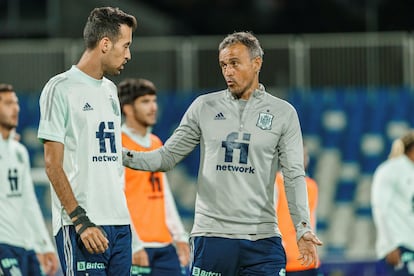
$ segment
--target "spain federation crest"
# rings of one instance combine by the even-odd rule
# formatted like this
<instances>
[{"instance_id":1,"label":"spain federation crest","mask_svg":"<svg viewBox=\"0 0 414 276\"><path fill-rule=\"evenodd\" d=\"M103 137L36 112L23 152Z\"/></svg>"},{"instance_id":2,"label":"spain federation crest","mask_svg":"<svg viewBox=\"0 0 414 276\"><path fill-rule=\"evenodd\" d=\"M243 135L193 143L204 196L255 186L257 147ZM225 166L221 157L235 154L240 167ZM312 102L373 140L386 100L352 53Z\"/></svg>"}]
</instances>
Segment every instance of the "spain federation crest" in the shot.
<instances>
[{"instance_id":1,"label":"spain federation crest","mask_svg":"<svg viewBox=\"0 0 414 276\"><path fill-rule=\"evenodd\" d=\"M263 130L271 130L272 125L272 121L274 117L272 114L266 113L260 113L257 121L256 126L257 126Z\"/></svg>"},{"instance_id":2,"label":"spain federation crest","mask_svg":"<svg viewBox=\"0 0 414 276\"><path fill-rule=\"evenodd\" d=\"M120 114L119 107L116 101L114 101L116 100L112 98L112 97L111 95L110 100L113 111L116 116L119 116Z\"/></svg>"}]
</instances>

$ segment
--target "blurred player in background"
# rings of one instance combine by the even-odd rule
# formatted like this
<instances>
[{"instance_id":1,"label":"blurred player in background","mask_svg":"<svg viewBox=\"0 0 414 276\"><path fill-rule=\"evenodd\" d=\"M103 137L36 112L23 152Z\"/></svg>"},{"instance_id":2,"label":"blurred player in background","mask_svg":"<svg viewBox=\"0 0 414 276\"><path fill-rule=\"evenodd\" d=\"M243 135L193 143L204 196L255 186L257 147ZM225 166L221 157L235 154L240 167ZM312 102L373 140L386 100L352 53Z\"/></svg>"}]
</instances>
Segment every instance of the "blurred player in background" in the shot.
<instances>
[{"instance_id":1,"label":"blurred player in background","mask_svg":"<svg viewBox=\"0 0 414 276\"><path fill-rule=\"evenodd\" d=\"M371 196L373 216L377 232L376 249L378 258L390 266L390 275L400 276L407 275L414 275L414 240L413 236L414 222L414 132L410 131L400 139L400 143L398 139L393 145L389 159L381 164L376 170L373 177L372 192ZM401 154L401 146L403 146L403 153Z\"/></svg>"},{"instance_id":2,"label":"blurred player in background","mask_svg":"<svg viewBox=\"0 0 414 276\"><path fill-rule=\"evenodd\" d=\"M150 172L134 170L126 168L125 175L126 183L125 191L130 214L136 230L144 244L145 249L149 257L149 265L150 271L141 275L168 276L180 276L184 267L189 264L189 252L188 235L185 231L177 210L165 173L161 172ZM125 117L125 122L122 127L122 141L123 147L140 151L148 151L162 147L162 141L155 135L151 133L152 128L156 122L158 105L155 85L151 81L143 79L127 79L118 84L118 91L122 112ZM146 266L144 255L144 263L140 262L139 252L134 254L133 264L140 266Z\"/></svg>"},{"instance_id":3,"label":"blurred player in background","mask_svg":"<svg viewBox=\"0 0 414 276\"><path fill-rule=\"evenodd\" d=\"M41 270L48 275L55 275L59 265L57 257L47 229L35 194L33 182L31 176L31 169L28 151L25 147L15 139L14 130L17 126L20 107L16 95L12 86L8 84L0 84L0 131L1 135L0 144L0 184L0 275L43 275Z\"/></svg>"},{"instance_id":4,"label":"blurred player in background","mask_svg":"<svg viewBox=\"0 0 414 276\"><path fill-rule=\"evenodd\" d=\"M297 243L296 236L296 232L289 211L285 191L282 173L279 172L276 177L277 193L277 216L279 224L278 225L282 235L282 242L286 252L287 263L286 264L286 276L317 276L318 274L317 267L318 269L319 262L315 262L307 267L303 266L300 260L298 260L300 254ZM310 221L314 233L316 228L316 213L318 197L318 186L314 179L313 179L306 175L305 179L307 187L309 207L310 211ZM304 148L304 167L305 173L309 163L309 156L305 146Z\"/></svg>"},{"instance_id":5,"label":"blurred player in background","mask_svg":"<svg viewBox=\"0 0 414 276\"><path fill-rule=\"evenodd\" d=\"M114 7L94 8L88 17L84 30L84 40L86 48L78 63L69 70L50 79L43 89L40 99L40 107L41 115L38 136L44 143L45 161L46 172L53 187L52 199L53 228L62 268L65 274L70 275L78 273L96 275L130 275L132 257L130 219L124 192L124 184L121 149L121 116L116 85L104 75L119 75L125 64L131 59L130 46L132 42L132 34L137 25L136 18Z\"/></svg>"},{"instance_id":6,"label":"blurred player in background","mask_svg":"<svg viewBox=\"0 0 414 276\"><path fill-rule=\"evenodd\" d=\"M259 73L262 65L263 51L257 38L248 32L239 32L226 36L219 46L219 63L228 88L224 90L200 96L189 107L176 130L161 148L150 152L124 151L124 164L135 169L153 171L166 171L171 169L186 156L199 144L201 149L194 224L191 235L193 260L191 275L284 275L286 262L285 252L282 245L275 212L275 180L278 163L282 169L290 210L296 229L301 257L305 265L317 261L316 245L322 244L311 230L303 165L303 151L301 131L296 111L290 104L267 93L263 85L259 83Z\"/></svg>"}]
</instances>

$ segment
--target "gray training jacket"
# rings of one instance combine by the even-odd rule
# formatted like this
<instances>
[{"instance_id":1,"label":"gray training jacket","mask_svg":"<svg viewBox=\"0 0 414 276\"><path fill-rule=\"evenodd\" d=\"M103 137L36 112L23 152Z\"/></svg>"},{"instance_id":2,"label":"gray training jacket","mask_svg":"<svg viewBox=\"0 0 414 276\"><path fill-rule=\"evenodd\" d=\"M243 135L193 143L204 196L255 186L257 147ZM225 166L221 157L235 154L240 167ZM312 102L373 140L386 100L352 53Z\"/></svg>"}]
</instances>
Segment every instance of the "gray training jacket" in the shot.
<instances>
[{"instance_id":1,"label":"gray training jacket","mask_svg":"<svg viewBox=\"0 0 414 276\"><path fill-rule=\"evenodd\" d=\"M289 103L266 92L261 84L260 89L255 90L243 109L240 106L239 100L234 98L228 90L224 90L200 96L193 102L184 115L178 127L163 147L151 152L137 152L123 149L123 161L125 166L145 171L167 171L171 169L194 149L199 143L201 152L197 184L198 188L196 199L194 224L191 235L196 236L203 235L255 239L280 235L275 214L275 179L277 168L281 168L284 178L289 208L296 230L298 240L305 232L310 231L309 213L306 186L304 178L302 135L296 110Z\"/></svg>"}]
</instances>

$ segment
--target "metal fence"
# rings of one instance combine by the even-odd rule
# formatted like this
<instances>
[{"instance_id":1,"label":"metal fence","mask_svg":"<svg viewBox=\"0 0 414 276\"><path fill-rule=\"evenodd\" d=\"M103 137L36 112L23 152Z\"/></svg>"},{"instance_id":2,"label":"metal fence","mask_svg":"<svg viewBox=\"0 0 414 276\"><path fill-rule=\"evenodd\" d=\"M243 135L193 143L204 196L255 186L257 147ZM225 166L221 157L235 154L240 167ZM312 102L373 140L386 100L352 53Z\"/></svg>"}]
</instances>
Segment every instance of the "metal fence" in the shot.
<instances>
[{"instance_id":1,"label":"metal fence","mask_svg":"<svg viewBox=\"0 0 414 276\"><path fill-rule=\"evenodd\" d=\"M407 33L355 33L349 34L283 35L258 35L265 53L260 79L266 86L278 89L328 87L353 87L414 86L414 35ZM136 35L131 48L132 58L121 76L111 78L116 82L125 77L142 77L150 79L156 83L160 91L173 91L188 92L198 90L222 88L224 84L218 64L218 54L217 47L223 36L191 37L140 37ZM81 40L46 39L48 40L0 40L0 81L12 83L18 91L39 91L50 77L66 70L80 58L84 48Z\"/></svg>"}]
</instances>

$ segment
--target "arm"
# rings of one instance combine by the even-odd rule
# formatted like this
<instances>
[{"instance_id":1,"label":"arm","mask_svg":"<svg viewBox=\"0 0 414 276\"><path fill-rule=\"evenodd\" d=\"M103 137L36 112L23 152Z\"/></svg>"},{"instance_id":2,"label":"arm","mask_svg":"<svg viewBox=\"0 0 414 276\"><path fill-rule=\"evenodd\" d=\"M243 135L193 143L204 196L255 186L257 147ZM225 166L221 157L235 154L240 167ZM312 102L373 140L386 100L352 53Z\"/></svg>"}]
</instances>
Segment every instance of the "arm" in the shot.
<instances>
[{"instance_id":1,"label":"arm","mask_svg":"<svg viewBox=\"0 0 414 276\"><path fill-rule=\"evenodd\" d=\"M24 159L25 165L23 175L23 186L25 190L24 194L26 198L25 200L26 204L26 217L28 220L34 239L33 244L35 252L36 251L38 259L44 271L48 275L54 275L57 271L59 265L57 256L48 231L36 196L33 183L30 172L30 165L27 150L24 154Z\"/></svg>"},{"instance_id":2,"label":"arm","mask_svg":"<svg viewBox=\"0 0 414 276\"><path fill-rule=\"evenodd\" d=\"M137 232L135 229L134 225L131 221L130 228L131 226L132 244L132 254L133 252L132 259L132 264L134 265L147 267L150 266L149 261L148 255L145 249L142 241L141 241Z\"/></svg>"},{"instance_id":3,"label":"arm","mask_svg":"<svg viewBox=\"0 0 414 276\"><path fill-rule=\"evenodd\" d=\"M398 235L399 231L390 221L390 216L392 216L395 211L390 209L390 204L395 198L394 187L397 185L396 182L394 173L399 173L395 168L382 165L380 165L374 173L371 194L372 212L377 234L378 241L381 241L381 252L379 252L380 258L385 257L387 262L394 266L399 264L400 260L400 256L398 240Z\"/></svg>"},{"instance_id":4,"label":"arm","mask_svg":"<svg viewBox=\"0 0 414 276\"><path fill-rule=\"evenodd\" d=\"M292 110L286 124L286 130L283 134L279 143L280 161L284 178L285 189L289 211L296 229L298 244L300 255L299 259L302 260L302 264L306 266L317 261L317 254L316 245L322 245L322 243L311 230L308 200L303 163L303 144L300 126L296 111Z\"/></svg>"},{"instance_id":5,"label":"arm","mask_svg":"<svg viewBox=\"0 0 414 276\"><path fill-rule=\"evenodd\" d=\"M318 188L317 184L312 178L308 177L306 177L307 188L308 194L308 199L310 212L310 216L311 228L312 228L315 233L316 231L316 221L317 223L316 214L317 210L318 194Z\"/></svg>"},{"instance_id":6,"label":"arm","mask_svg":"<svg viewBox=\"0 0 414 276\"><path fill-rule=\"evenodd\" d=\"M167 178L165 174L163 174L164 182L164 194L165 198L166 218L166 222L168 228L172 234L176 246L177 252L180 262L182 266L188 266L190 259L190 250L188 240L188 234L185 230L177 210L174 200Z\"/></svg>"},{"instance_id":7,"label":"arm","mask_svg":"<svg viewBox=\"0 0 414 276\"><path fill-rule=\"evenodd\" d=\"M178 128L174 132L172 136L167 140L164 146L156 150L147 152L139 152L127 149L123 149L122 156L123 154L123 165L133 169L147 171L167 171L171 169L186 156L200 143L201 133L198 123L198 115L201 104L201 101L195 100L186 112L183 117Z\"/></svg>"},{"instance_id":8,"label":"arm","mask_svg":"<svg viewBox=\"0 0 414 276\"><path fill-rule=\"evenodd\" d=\"M91 253L103 253L108 247L108 241L100 227L97 227L90 222L85 213L81 212L78 212L79 206L69 182L67 177L63 169L63 164L64 146L62 143L51 141L44 141L44 147L45 165L46 173L51 183L54 190L62 205L68 214L73 214L75 211L75 215L71 216L72 222L74 222L76 229L86 249ZM78 220L80 223L76 225Z\"/></svg>"},{"instance_id":9,"label":"arm","mask_svg":"<svg viewBox=\"0 0 414 276\"><path fill-rule=\"evenodd\" d=\"M37 256L38 260L42 267L45 274L48 275L54 275L56 274L59 267L59 264L57 256L55 252L46 252L44 253L38 253Z\"/></svg>"}]
</instances>

